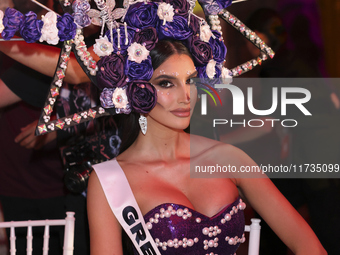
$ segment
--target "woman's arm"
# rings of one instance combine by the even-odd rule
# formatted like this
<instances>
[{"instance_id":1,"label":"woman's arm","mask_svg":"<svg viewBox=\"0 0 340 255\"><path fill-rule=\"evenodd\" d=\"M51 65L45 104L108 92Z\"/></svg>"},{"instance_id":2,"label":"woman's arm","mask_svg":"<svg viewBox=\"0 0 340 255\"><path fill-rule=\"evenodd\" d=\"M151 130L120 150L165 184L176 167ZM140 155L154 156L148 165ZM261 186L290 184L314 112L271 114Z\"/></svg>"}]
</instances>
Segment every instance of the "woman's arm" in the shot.
<instances>
[{"instance_id":1,"label":"woman's arm","mask_svg":"<svg viewBox=\"0 0 340 255\"><path fill-rule=\"evenodd\" d=\"M0 79L0 110L3 108L13 104L21 101L21 98L19 97L7 87L5 83Z\"/></svg>"},{"instance_id":2,"label":"woman's arm","mask_svg":"<svg viewBox=\"0 0 340 255\"><path fill-rule=\"evenodd\" d=\"M60 52L59 48L52 46L34 43L29 43L18 41L0 41L0 51L17 61L39 72L48 76L53 77L57 64ZM66 76L64 79L67 83L77 84L90 81L78 63L73 53L70 56L71 58L68 63L68 67L66 71ZM89 49L93 57L97 56Z\"/></svg>"},{"instance_id":3,"label":"woman's arm","mask_svg":"<svg viewBox=\"0 0 340 255\"><path fill-rule=\"evenodd\" d=\"M317 237L310 227L306 222L274 185L269 178L238 178L236 181L236 185L240 188L242 193L252 206L261 216L282 241L297 255L323 255L327 254ZM233 155L241 160L239 161L240 165L257 165L245 153L240 150L236 149L236 155Z\"/></svg>"},{"instance_id":4,"label":"woman's arm","mask_svg":"<svg viewBox=\"0 0 340 255\"><path fill-rule=\"evenodd\" d=\"M90 247L91 255L123 255L122 246L122 231L121 227L119 223L116 219L106 199L105 195L95 171L93 171L90 176L88 184L87 203L88 218L89 222L90 234Z\"/></svg>"}]
</instances>

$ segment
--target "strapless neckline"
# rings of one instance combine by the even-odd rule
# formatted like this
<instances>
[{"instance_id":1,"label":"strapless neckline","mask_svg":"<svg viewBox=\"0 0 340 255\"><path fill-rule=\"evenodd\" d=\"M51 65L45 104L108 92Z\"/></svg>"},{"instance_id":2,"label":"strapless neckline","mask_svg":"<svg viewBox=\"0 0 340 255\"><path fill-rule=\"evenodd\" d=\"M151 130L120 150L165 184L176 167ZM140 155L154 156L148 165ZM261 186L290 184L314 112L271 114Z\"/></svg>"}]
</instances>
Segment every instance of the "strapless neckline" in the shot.
<instances>
[{"instance_id":1,"label":"strapless neckline","mask_svg":"<svg viewBox=\"0 0 340 255\"><path fill-rule=\"evenodd\" d=\"M243 211L245 208L245 204L239 196L234 202L225 206L214 215L210 217L199 212L184 205L175 203L162 203L151 210L144 215L146 225L158 248L162 255L191 255L214 254L222 254L227 255L234 254L239 245L245 241L244 233L244 216Z\"/></svg>"},{"instance_id":2,"label":"strapless neckline","mask_svg":"<svg viewBox=\"0 0 340 255\"><path fill-rule=\"evenodd\" d=\"M224 206L217 212L212 216L211 217L197 211L195 209L189 208L186 206L182 204L173 203L167 202L169 203L163 203L158 205L146 213L144 216L145 219L149 217L153 214L154 211L158 211L162 208L168 208L168 206L176 206L176 207L185 209L186 208L197 215L201 216L203 218L211 219L211 220L217 217L218 217L235 204L237 204L240 199L240 197L237 197L235 201Z\"/></svg>"}]
</instances>

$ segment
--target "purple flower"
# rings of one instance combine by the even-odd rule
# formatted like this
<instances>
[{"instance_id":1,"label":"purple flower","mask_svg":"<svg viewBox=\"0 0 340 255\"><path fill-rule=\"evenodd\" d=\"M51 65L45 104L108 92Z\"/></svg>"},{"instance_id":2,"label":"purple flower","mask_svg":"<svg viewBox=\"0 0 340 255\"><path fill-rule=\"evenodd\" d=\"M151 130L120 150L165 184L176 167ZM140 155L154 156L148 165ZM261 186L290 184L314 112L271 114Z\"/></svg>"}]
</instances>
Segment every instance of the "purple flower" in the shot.
<instances>
[{"instance_id":1,"label":"purple flower","mask_svg":"<svg viewBox=\"0 0 340 255\"><path fill-rule=\"evenodd\" d=\"M227 49L223 41L222 35L218 32L216 31L212 31L212 32L215 37L215 39L212 37L210 38L209 43L212 49L213 55L214 60L216 60L216 62L223 62L225 59L227 53Z\"/></svg>"},{"instance_id":2,"label":"purple flower","mask_svg":"<svg viewBox=\"0 0 340 255\"><path fill-rule=\"evenodd\" d=\"M131 112L131 108L126 94L127 85L122 88L104 88L100 96L101 105L102 107L107 109L114 108L114 109L108 111L112 114L120 114L125 113L123 114L128 114ZM121 101L122 102L117 102L117 101Z\"/></svg>"},{"instance_id":3,"label":"purple flower","mask_svg":"<svg viewBox=\"0 0 340 255\"><path fill-rule=\"evenodd\" d=\"M131 61L127 60L125 67L125 73L128 77L130 81L138 80L142 80L149 81L151 78L153 74L153 69L152 65L151 58L149 55L148 58L139 64L134 61Z\"/></svg>"},{"instance_id":4,"label":"purple flower","mask_svg":"<svg viewBox=\"0 0 340 255\"><path fill-rule=\"evenodd\" d=\"M224 9L228 7L232 4L232 0L215 0L222 10L223 9Z\"/></svg>"},{"instance_id":5,"label":"purple flower","mask_svg":"<svg viewBox=\"0 0 340 255\"><path fill-rule=\"evenodd\" d=\"M213 57L212 50L209 44L202 41L201 41L199 36L191 36L186 42L191 53L194 59L194 62L196 66L201 66L206 65L209 61Z\"/></svg>"},{"instance_id":6,"label":"purple flower","mask_svg":"<svg viewBox=\"0 0 340 255\"><path fill-rule=\"evenodd\" d=\"M76 33L77 26L76 25L74 22L74 18L68 13L66 13L62 16L59 16L57 19L58 37L59 35L60 41L65 41L73 39L75 37Z\"/></svg>"},{"instance_id":7,"label":"purple flower","mask_svg":"<svg viewBox=\"0 0 340 255\"><path fill-rule=\"evenodd\" d=\"M128 85L127 92L128 100L131 106L132 110L133 110L138 113L147 113L151 111L154 107L156 105L157 99L156 90L153 85L147 82L143 81L134 81Z\"/></svg>"},{"instance_id":8,"label":"purple flower","mask_svg":"<svg viewBox=\"0 0 340 255\"><path fill-rule=\"evenodd\" d=\"M122 87L125 85L127 81L127 77L124 72L124 59L122 55L118 55L114 53L113 54L109 56L105 56L100 59L97 64L98 66L97 81L97 85L100 89L109 88Z\"/></svg>"},{"instance_id":9,"label":"purple flower","mask_svg":"<svg viewBox=\"0 0 340 255\"><path fill-rule=\"evenodd\" d=\"M78 12L85 13L89 11L91 7L88 1L84 0L77 0L73 2L72 7L74 13Z\"/></svg>"},{"instance_id":10,"label":"purple flower","mask_svg":"<svg viewBox=\"0 0 340 255\"><path fill-rule=\"evenodd\" d=\"M104 88L100 95L101 106L104 108L113 108L114 106L112 99L113 97L113 93L115 89L116 88Z\"/></svg>"},{"instance_id":11,"label":"purple flower","mask_svg":"<svg viewBox=\"0 0 340 255\"><path fill-rule=\"evenodd\" d=\"M110 30L106 31L105 35L106 35L108 39L113 45L114 52L118 52L119 51L121 55L124 55L125 54L128 47L130 46L135 34L135 31L132 29L128 27L127 28L128 42L129 43L125 44L126 40L126 38L124 26L120 26L120 48L118 48L118 35L117 30L113 30L113 42L111 39L111 35Z\"/></svg>"},{"instance_id":12,"label":"purple flower","mask_svg":"<svg viewBox=\"0 0 340 255\"><path fill-rule=\"evenodd\" d=\"M186 0L164 0L163 2L169 3L170 4L174 7L176 16L177 15L182 16L186 18L188 17L188 11L190 7L189 2Z\"/></svg>"},{"instance_id":13,"label":"purple flower","mask_svg":"<svg viewBox=\"0 0 340 255\"><path fill-rule=\"evenodd\" d=\"M140 44L144 44L147 50L151 51L155 46L155 45L158 41L157 32L155 28L151 27L147 28L146 28L136 33L134 37L133 42L136 42Z\"/></svg>"},{"instance_id":14,"label":"purple flower","mask_svg":"<svg viewBox=\"0 0 340 255\"><path fill-rule=\"evenodd\" d=\"M157 22L159 21L157 14L158 5L154 3L149 2L151 3L137 3L133 5L130 6L124 19L129 26L134 27L141 29L149 27L155 27Z\"/></svg>"},{"instance_id":15,"label":"purple flower","mask_svg":"<svg viewBox=\"0 0 340 255\"><path fill-rule=\"evenodd\" d=\"M217 3L217 1L207 0L198 0L199 3L202 7L206 16L209 15L217 15L221 10L222 9L220 4ZM226 0L229 1L231 0Z\"/></svg>"},{"instance_id":16,"label":"purple flower","mask_svg":"<svg viewBox=\"0 0 340 255\"><path fill-rule=\"evenodd\" d=\"M193 31L193 35L199 35L200 33L200 21L196 16L192 15L190 15L190 24L189 26L192 31Z\"/></svg>"},{"instance_id":17,"label":"purple flower","mask_svg":"<svg viewBox=\"0 0 340 255\"><path fill-rule=\"evenodd\" d=\"M89 16L88 15L81 12L76 12L72 14L74 18L74 22L79 26L84 28L85 27L89 26L91 24L91 20Z\"/></svg>"},{"instance_id":18,"label":"purple flower","mask_svg":"<svg viewBox=\"0 0 340 255\"><path fill-rule=\"evenodd\" d=\"M37 20L37 15L31 11L26 14L25 15L25 20L23 24L20 28L20 33L24 40L28 43L33 43L39 40L41 36L41 29L43 26L43 21L39 20Z\"/></svg>"},{"instance_id":19,"label":"purple flower","mask_svg":"<svg viewBox=\"0 0 340 255\"><path fill-rule=\"evenodd\" d=\"M180 16L174 16L173 18L173 22L168 22L167 21L165 25L162 25L162 21L158 23L157 31L158 31L159 40L161 40L169 38L176 40L184 40L191 36L193 31L189 28L188 23L186 19Z\"/></svg>"},{"instance_id":20,"label":"purple flower","mask_svg":"<svg viewBox=\"0 0 340 255\"><path fill-rule=\"evenodd\" d=\"M198 77L202 79L208 79L206 80L210 79L207 74L206 69L207 66L205 65L206 66L201 66L196 68L198 73ZM220 65L216 65L215 68L215 74L214 78L219 78L221 75L221 70Z\"/></svg>"},{"instance_id":21,"label":"purple flower","mask_svg":"<svg viewBox=\"0 0 340 255\"><path fill-rule=\"evenodd\" d=\"M126 107L127 108L116 108L115 110L116 114L127 114L131 113L131 108L129 103Z\"/></svg>"},{"instance_id":22,"label":"purple flower","mask_svg":"<svg viewBox=\"0 0 340 255\"><path fill-rule=\"evenodd\" d=\"M25 18L23 14L16 10L12 8L7 8L3 19L4 31L3 29L2 35L3 39L8 40L9 40L13 37L17 30L21 27L23 23Z\"/></svg>"}]
</instances>

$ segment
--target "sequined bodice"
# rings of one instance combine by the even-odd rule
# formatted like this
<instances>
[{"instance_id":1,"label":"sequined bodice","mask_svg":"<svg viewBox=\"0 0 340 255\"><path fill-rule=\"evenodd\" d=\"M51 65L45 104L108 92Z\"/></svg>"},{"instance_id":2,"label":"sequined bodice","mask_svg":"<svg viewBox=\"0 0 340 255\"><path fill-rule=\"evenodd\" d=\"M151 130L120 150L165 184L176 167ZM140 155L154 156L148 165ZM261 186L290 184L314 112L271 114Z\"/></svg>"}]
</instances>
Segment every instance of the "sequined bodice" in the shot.
<instances>
[{"instance_id":1,"label":"sequined bodice","mask_svg":"<svg viewBox=\"0 0 340 255\"><path fill-rule=\"evenodd\" d=\"M236 201L222 209L222 210L212 217L208 217L200 213L181 205L171 203L161 204L147 213L144 217L146 224L162 255L203 255L207 254L212 255L224 255L234 254L240 243L245 241L244 234L244 216L243 212L245 205L239 197Z\"/></svg>"}]
</instances>

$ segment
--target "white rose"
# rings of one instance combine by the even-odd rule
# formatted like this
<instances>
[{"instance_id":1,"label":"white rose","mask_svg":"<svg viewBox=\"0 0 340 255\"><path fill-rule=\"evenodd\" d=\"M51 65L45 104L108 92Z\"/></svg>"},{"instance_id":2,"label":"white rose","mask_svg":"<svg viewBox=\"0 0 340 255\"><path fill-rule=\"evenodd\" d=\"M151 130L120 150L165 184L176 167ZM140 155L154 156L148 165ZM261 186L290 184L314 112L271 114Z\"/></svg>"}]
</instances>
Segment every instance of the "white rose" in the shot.
<instances>
[{"instance_id":1,"label":"white rose","mask_svg":"<svg viewBox=\"0 0 340 255\"><path fill-rule=\"evenodd\" d=\"M129 46L127 50L128 54L128 60L134 61L138 63L140 63L144 60L146 60L149 55L149 51L147 50L145 46L135 42Z\"/></svg>"},{"instance_id":2,"label":"white rose","mask_svg":"<svg viewBox=\"0 0 340 255\"><path fill-rule=\"evenodd\" d=\"M205 24L205 25L200 26L200 39L205 42L208 43L212 35L213 35L210 29L209 25Z\"/></svg>"},{"instance_id":3,"label":"white rose","mask_svg":"<svg viewBox=\"0 0 340 255\"><path fill-rule=\"evenodd\" d=\"M216 73L216 68L215 70L216 62L216 61L212 59L208 62L206 69L206 72L207 76L211 79L213 79Z\"/></svg>"},{"instance_id":4,"label":"white rose","mask_svg":"<svg viewBox=\"0 0 340 255\"><path fill-rule=\"evenodd\" d=\"M42 17L42 21L44 22L43 26L41 30L42 35L41 36L39 40L41 42L45 41L50 44L56 45L59 41L57 25L57 16L55 12L49 12L44 16Z\"/></svg>"},{"instance_id":5,"label":"white rose","mask_svg":"<svg viewBox=\"0 0 340 255\"><path fill-rule=\"evenodd\" d=\"M95 40L96 42L96 44L94 44L93 50L99 57L108 56L113 52L113 47L112 43L109 42L107 37L105 34L105 37L101 37L101 38Z\"/></svg>"},{"instance_id":6,"label":"white rose","mask_svg":"<svg viewBox=\"0 0 340 255\"><path fill-rule=\"evenodd\" d=\"M126 108L128 103L128 99L126 94L126 90L121 88L116 88L113 93L112 98L113 103L115 106L115 108Z\"/></svg>"},{"instance_id":7,"label":"white rose","mask_svg":"<svg viewBox=\"0 0 340 255\"><path fill-rule=\"evenodd\" d=\"M2 10L0 10L0 32L1 34L4 28L3 24L3 20L4 14Z\"/></svg>"},{"instance_id":8,"label":"white rose","mask_svg":"<svg viewBox=\"0 0 340 255\"><path fill-rule=\"evenodd\" d=\"M173 22L174 10L173 6L167 3L160 3L158 7L157 14L158 15L160 20L163 20L163 25L165 25L166 21Z\"/></svg>"}]
</instances>

